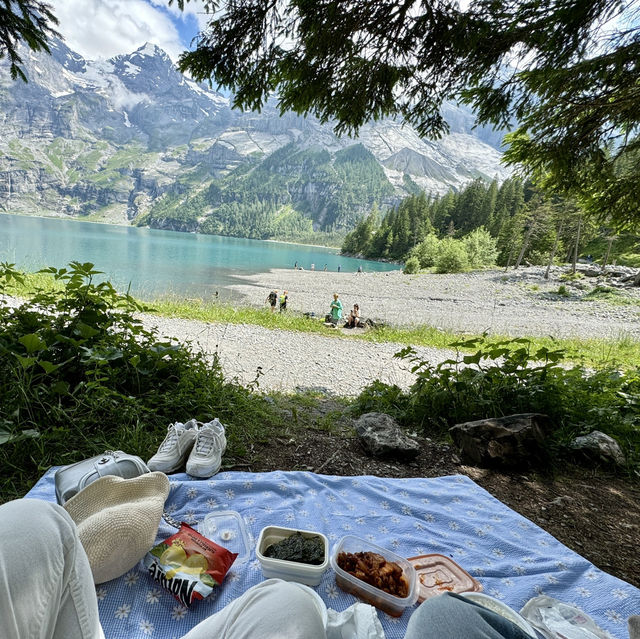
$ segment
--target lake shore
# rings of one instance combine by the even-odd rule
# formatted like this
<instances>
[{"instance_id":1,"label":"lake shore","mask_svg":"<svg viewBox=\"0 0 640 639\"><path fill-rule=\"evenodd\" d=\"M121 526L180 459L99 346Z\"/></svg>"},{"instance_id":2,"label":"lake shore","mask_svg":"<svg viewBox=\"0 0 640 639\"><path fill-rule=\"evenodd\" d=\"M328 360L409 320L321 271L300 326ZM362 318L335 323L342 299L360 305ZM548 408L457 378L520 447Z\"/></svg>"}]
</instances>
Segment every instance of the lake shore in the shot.
<instances>
[{"instance_id":1,"label":"lake shore","mask_svg":"<svg viewBox=\"0 0 640 639\"><path fill-rule=\"evenodd\" d=\"M579 336L583 338L640 339L640 305L640 289L625 288L632 304L621 306L557 295L559 269L548 283L542 279L543 269L531 268L505 274L502 270L453 275L430 275L406 276L399 272L364 274L277 270L254 276L244 276L245 284L232 287L244 296L244 304L265 307L267 294L273 288L288 291L290 311L313 312L321 319L325 314L334 291L339 292L347 310L355 301L360 304L364 316L394 324L408 326L426 324L461 332L525 335ZM260 389L266 391L312 390L335 395L354 396L375 379L407 389L415 379L408 363L393 356L406 345L391 342L379 343L351 340L286 330L273 330L250 324L221 324L167 317L145 316L145 324L156 327L162 334L191 342L205 353L218 355L226 377L246 384L258 379ZM431 347L416 347L417 356L435 365L455 355L452 351Z\"/></svg>"},{"instance_id":2,"label":"lake shore","mask_svg":"<svg viewBox=\"0 0 640 639\"><path fill-rule=\"evenodd\" d=\"M321 319L328 312L333 293L339 293L346 316L354 303L358 303L363 316L392 325L407 327L427 325L454 332L522 336L540 336L619 339L624 338L640 339L640 288L624 287L624 294L631 303L617 305L583 297L596 283L596 278L589 278L593 282L564 282L559 278L567 269L553 267L550 280L544 280L542 267L529 267L506 272L500 269L458 274L430 274L404 275L400 270L377 273L362 273L277 269L262 274L237 276L246 283L229 286L233 291L242 295L245 303L254 306L265 306L268 293L274 289L288 292L288 306L292 311L312 313ZM557 293L561 285L567 289L566 295Z\"/></svg>"}]
</instances>

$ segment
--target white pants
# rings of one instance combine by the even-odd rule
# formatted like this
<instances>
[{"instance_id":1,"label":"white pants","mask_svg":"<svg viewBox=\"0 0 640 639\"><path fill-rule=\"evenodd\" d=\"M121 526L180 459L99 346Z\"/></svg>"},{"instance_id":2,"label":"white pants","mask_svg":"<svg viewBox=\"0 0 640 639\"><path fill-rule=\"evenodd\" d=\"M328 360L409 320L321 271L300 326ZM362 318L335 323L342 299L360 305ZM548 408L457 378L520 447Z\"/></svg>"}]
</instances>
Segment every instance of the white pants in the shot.
<instances>
[{"instance_id":1,"label":"white pants","mask_svg":"<svg viewBox=\"0 0 640 639\"><path fill-rule=\"evenodd\" d=\"M77 536L76 526L63 508L41 500L23 499L0 505L0 639L104 639L99 621L94 583L86 554ZM273 579L261 583L245 592L242 596L192 629L184 639L281 639L326 639L327 610L321 599L313 590L302 585Z\"/></svg>"},{"instance_id":2,"label":"white pants","mask_svg":"<svg viewBox=\"0 0 640 639\"><path fill-rule=\"evenodd\" d=\"M77 536L75 524L65 510L58 506L40 500L24 499L0 505L0 636L4 639L98 639L104 637L99 621L97 603L91 570L86 554Z\"/></svg>"}]
</instances>

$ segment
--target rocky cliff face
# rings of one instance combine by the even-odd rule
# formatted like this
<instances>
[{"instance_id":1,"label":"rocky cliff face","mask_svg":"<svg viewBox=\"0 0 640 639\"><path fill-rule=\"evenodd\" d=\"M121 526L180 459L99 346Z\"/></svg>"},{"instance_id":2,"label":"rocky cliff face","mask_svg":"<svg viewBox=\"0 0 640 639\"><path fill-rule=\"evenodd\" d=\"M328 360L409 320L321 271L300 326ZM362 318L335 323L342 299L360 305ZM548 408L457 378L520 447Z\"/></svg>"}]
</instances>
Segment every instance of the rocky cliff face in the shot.
<instances>
[{"instance_id":1,"label":"rocky cliff face","mask_svg":"<svg viewBox=\"0 0 640 639\"><path fill-rule=\"evenodd\" d=\"M0 61L0 210L11 213L78 216L120 223L136 223L146 216L152 225L192 231L221 204L237 204L241 214L244 206L273 202L269 215L286 203L318 229L347 228L372 205L372 197L366 197L365 181L371 179L361 169L370 161L361 155L354 159L348 172L336 161L340 151L361 143L383 170L375 175L376 202L391 204L405 195L406 180L435 195L460 186L477 177L503 179L508 173L500 164L499 135L486 130L472 131L473 116L462 108L447 106L452 134L439 141L424 141L411 129L391 120L365 126L357 140L336 137L330 127L289 113L281 117L271 103L260 114L232 111L227 98L182 76L163 51L150 43L134 52L105 61L88 61L56 40L50 56L23 51L29 83L10 81L6 61ZM281 149L306 160L268 162ZM218 204L205 194L221 192ZM238 193L241 188L251 188L251 198ZM318 148L327 154L319 164L316 156ZM261 172L261 179L250 181L253 171ZM189 216L179 209L188 202Z\"/></svg>"}]
</instances>

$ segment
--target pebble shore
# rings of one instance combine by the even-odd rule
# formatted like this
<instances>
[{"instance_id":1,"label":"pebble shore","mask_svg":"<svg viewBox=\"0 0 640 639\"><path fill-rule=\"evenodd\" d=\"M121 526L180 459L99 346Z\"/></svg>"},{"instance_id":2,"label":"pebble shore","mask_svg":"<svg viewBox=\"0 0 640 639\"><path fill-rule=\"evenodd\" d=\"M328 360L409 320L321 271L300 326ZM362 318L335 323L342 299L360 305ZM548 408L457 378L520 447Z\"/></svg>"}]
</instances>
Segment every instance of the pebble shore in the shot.
<instances>
[{"instance_id":1,"label":"pebble shore","mask_svg":"<svg viewBox=\"0 0 640 639\"><path fill-rule=\"evenodd\" d=\"M543 279L544 268L531 267L507 272L498 270L446 275L424 274L407 276L398 271L382 273L359 273L288 270L277 270L241 278L245 282L231 287L251 306L266 306L265 299L271 289L288 290L290 312L310 312L320 319L327 313L334 291L339 294L346 312L357 302L364 317L399 326L429 325L456 332L480 333L486 330L489 334L621 339L640 340L640 305L618 305L582 299L584 283L569 287L569 296L558 295L560 269L554 269L549 281ZM392 357L403 346L391 343L380 344L264 328L252 325L214 324L190 320L147 317L145 323L156 326L162 334L188 340L207 353L217 353L226 376L245 384L255 380L259 370L259 389L288 391L309 389L353 397L375 378L406 388L415 380L408 363ZM435 364L450 357L453 353L439 349L418 347L417 354ZM624 296L640 303L640 289L624 287Z\"/></svg>"}]
</instances>

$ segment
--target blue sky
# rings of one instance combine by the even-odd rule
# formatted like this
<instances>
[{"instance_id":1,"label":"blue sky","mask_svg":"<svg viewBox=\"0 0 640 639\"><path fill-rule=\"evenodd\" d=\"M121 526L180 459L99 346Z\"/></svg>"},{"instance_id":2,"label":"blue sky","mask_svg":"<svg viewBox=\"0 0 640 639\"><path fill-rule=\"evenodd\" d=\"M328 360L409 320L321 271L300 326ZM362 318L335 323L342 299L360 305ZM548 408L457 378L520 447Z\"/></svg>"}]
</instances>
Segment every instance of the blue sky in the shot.
<instances>
[{"instance_id":1,"label":"blue sky","mask_svg":"<svg viewBox=\"0 0 640 639\"><path fill-rule=\"evenodd\" d=\"M69 47L89 59L108 58L118 54L131 52L147 42L152 42L163 48L175 61L183 49L188 48L193 38L206 23L207 17L201 4L193 1L186 4L184 13L179 11L175 3L169 8L167 0L49 0L60 22L59 29Z\"/></svg>"}]
</instances>

